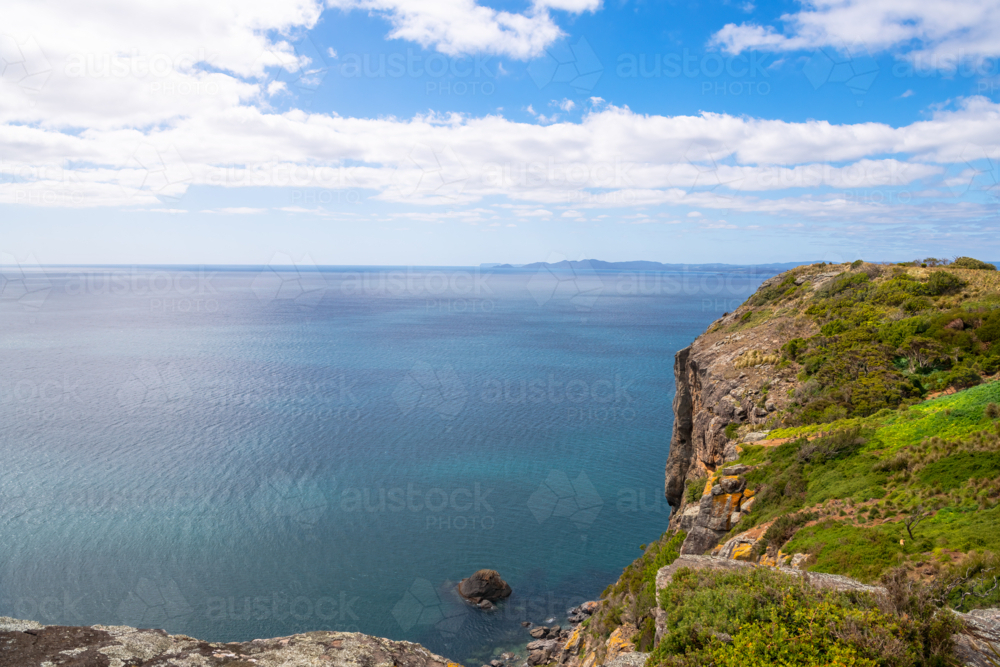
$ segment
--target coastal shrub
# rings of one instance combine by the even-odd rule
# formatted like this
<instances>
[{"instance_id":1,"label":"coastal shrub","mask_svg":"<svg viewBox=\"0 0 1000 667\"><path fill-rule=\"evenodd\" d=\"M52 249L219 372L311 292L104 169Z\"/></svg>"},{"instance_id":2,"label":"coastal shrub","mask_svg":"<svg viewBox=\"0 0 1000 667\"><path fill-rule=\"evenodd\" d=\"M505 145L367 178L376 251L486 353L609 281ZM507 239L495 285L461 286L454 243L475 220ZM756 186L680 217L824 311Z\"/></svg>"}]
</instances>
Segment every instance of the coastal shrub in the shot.
<instances>
[{"instance_id":1,"label":"coastal shrub","mask_svg":"<svg viewBox=\"0 0 1000 667\"><path fill-rule=\"evenodd\" d=\"M725 428L725 435L729 440L733 440L737 439L738 435L739 424L735 422L730 422Z\"/></svg>"},{"instance_id":2,"label":"coastal shrub","mask_svg":"<svg viewBox=\"0 0 1000 667\"><path fill-rule=\"evenodd\" d=\"M781 417L785 426L829 423L844 418L872 415L925 397L928 392L973 387L979 380L975 377L1000 371L1000 350L985 344L1000 341L1000 295L991 282L985 295L982 284L975 282L975 300L962 290L970 285L957 272L944 267L919 276L899 267L891 271L875 265L863 264L858 270L846 271L814 292L803 289L804 301L797 307L798 313L812 319L819 329L812 337L796 337L782 346L780 353L786 361L802 364L801 382L811 381L815 386L806 400L795 400ZM761 295L762 303L742 326L751 327L777 313L773 304ZM735 364L741 368L762 362L746 355ZM792 284L788 274L782 283ZM935 259L933 266L946 266Z\"/></svg>"},{"instance_id":3,"label":"coastal shrub","mask_svg":"<svg viewBox=\"0 0 1000 667\"><path fill-rule=\"evenodd\" d=\"M793 339L784 344L781 349L790 360L796 360L799 353L808 347L808 343L802 338L793 338Z\"/></svg>"},{"instance_id":4,"label":"coastal shrub","mask_svg":"<svg viewBox=\"0 0 1000 667\"><path fill-rule=\"evenodd\" d=\"M956 275L947 271L934 271L929 277L924 286L924 294L931 296L935 296L958 293L967 283Z\"/></svg>"},{"instance_id":5,"label":"coastal shrub","mask_svg":"<svg viewBox=\"0 0 1000 667\"><path fill-rule=\"evenodd\" d=\"M978 339L983 342L992 343L1000 340L1000 311L995 311L986 318L981 326L977 328L975 332Z\"/></svg>"},{"instance_id":6,"label":"coastal shrub","mask_svg":"<svg viewBox=\"0 0 1000 667\"><path fill-rule=\"evenodd\" d=\"M894 617L907 619L909 627L910 639L918 650L916 664L934 665L955 664L949 657L954 647L953 635L960 631L963 624L952 614L941 607L940 600L936 598L934 588L909 578L904 567L896 567L884 574L880 581L887 593L879 598L880 608Z\"/></svg>"},{"instance_id":7,"label":"coastal shrub","mask_svg":"<svg viewBox=\"0 0 1000 667\"><path fill-rule=\"evenodd\" d=\"M861 435L860 429L856 427L852 429L837 431L809 442L802 445L798 452L798 461L805 463L820 463L856 453L864 445L865 440Z\"/></svg>"},{"instance_id":8,"label":"coastal shrub","mask_svg":"<svg viewBox=\"0 0 1000 667\"><path fill-rule=\"evenodd\" d=\"M930 665L948 659L952 646L938 641L934 631L948 623L948 618L931 613L928 632L912 615L897 614L887 604L884 610L878 599L867 593L841 593L815 588L796 577L765 569L737 571L694 570L681 568L660 595L659 603L666 616L666 632L646 662L647 667L713 664L738 667L839 665L876 666Z\"/></svg>"},{"instance_id":9,"label":"coastal shrub","mask_svg":"<svg viewBox=\"0 0 1000 667\"><path fill-rule=\"evenodd\" d=\"M967 269L982 270L996 271L997 267L993 264L972 258L963 256L955 259L950 265L954 267Z\"/></svg>"},{"instance_id":10,"label":"coastal shrub","mask_svg":"<svg viewBox=\"0 0 1000 667\"><path fill-rule=\"evenodd\" d=\"M965 389L982 383L982 378L978 373L969 368L959 368L950 372L939 381L939 386L960 389Z\"/></svg>"},{"instance_id":11,"label":"coastal shrub","mask_svg":"<svg viewBox=\"0 0 1000 667\"><path fill-rule=\"evenodd\" d=\"M686 481L686 487L685 491L686 495L686 499L688 503L697 503L703 495L704 488L707 482L707 477L698 477L700 478L690 479Z\"/></svg>"},{"instance_id":12,"label":"coastal shrub","mask_svg":"<svg viewBox=\"0 0 1000 667\"><path fill-rule=\"evenodd\" d=\"M779 299L790 289L795 289L795 276L789 275L779 283L758 289L750 298L747 302L752 306L761 306ZM745 314L744 318L748 317Z\"/></svg>"},{"instance_id":13,"label":"coastal shrub","mask_svg":"<svg viewBox=\"0 0 1000 667\"><path fill-rule=\"evenodd\" d=\"M964 559L956 563L947 565L934 580L933 594L937 603L957 611L966 612L979 608L994 608L1000 606L1000 556L990 551L974 552Z\"/></svg>"}]
</instances>

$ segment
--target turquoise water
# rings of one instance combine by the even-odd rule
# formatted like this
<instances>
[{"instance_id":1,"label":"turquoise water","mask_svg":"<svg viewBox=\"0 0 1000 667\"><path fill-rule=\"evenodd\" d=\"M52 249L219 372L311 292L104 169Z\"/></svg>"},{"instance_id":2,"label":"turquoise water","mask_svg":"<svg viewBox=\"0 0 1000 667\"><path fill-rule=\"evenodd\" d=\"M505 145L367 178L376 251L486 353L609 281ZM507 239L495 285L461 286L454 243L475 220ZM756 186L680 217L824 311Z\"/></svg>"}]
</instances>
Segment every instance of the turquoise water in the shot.
<instances>
[{"instance_id":1,"label":"turquoise water","mask_svg":"<svg viewBox=\"0 0 1000 667\"><path fill-rule=\"evenodd\" d=\"M526 641L520 622L560 619L569 607L597 596L667 525L669 510L661 493L672 419L673 355L719 316L746 298L766 275L570 273L518 270L367 268L322 271L159 267L151 268L53 268L20 276L8 272L0 304L0 614L60 624L122 623L228 642L319 629L342 629L422 642L438 653L476 666L498 648ZM484 567L497 569L515 590L511 599L492 614L471 609L453 595L456 581Z\"/></svg>"}]
</instances>

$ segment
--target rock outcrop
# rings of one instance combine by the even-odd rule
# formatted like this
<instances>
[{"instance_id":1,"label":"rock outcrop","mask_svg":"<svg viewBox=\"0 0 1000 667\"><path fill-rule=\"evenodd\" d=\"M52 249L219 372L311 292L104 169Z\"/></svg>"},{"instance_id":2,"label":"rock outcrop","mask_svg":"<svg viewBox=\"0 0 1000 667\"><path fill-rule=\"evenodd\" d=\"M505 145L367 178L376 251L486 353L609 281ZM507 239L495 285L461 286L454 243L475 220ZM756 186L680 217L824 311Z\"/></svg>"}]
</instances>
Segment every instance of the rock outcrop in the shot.
<instances>
[{"instance_id":1,"label":"rock outcrop","mask_svg":"<svg viewBox=\"0 0 1000 667\"><path fill-rule=\"evenodd\" d=\"M721 469L739 457L739 442L755 442L767 437L765 432L777 424L790 401L789 390L798 387L795 368L777 368L781 347L791 339L808 337L817 332L817 326L812 320L790 314L771 317L752 326L743 326L754 307L749 302L718 320L690 346L676 353L674 368L676 391L673 404L674 425L665 475L665 496L672 508L670 529L683 528L689 536L682 553L701 554L713 548L732 525L742 508L735 480L726 480L719 491L700 495L693 501L688 501L687 486L698 480L739 475L721 475ZM804 266L794 270L795 275L815 287L837 273L821 272L821 267ZM785 273L765 281L762 290L788 277Z\"/></svg>"},{"instance_id":2,"label":"rock outcrop","mask_svg":"<svg viewBox=\"0 0 1000 667\"><path fill-rule=\"evenodd\" d=\"M671 582L674 573L682 568L724 570L739 570L768 566L714 556L696 555L681 555L670 565L663 567L657 572L656 581L657 594ZM839 575L805 572L791 567L777 567L780 572L802 578L814 587L839 591L857 591L878 594L885 594L885 588L867 585L849 577Z\"/></svg>"},{"instance_id":3,"label":"rock outcrop","mask_svg":"<svg viewBox=\"0 0 1000 667\"><path fill-rule=\"evenodd\" d=\"M1000 653L1000 609L978 609L966 614L958 614L965 626L963 632L954 636L955 642L955 656L965 665L969 667L993 667L1000 662L1000 655L995 654L993 648Z\"/></svg>"},{"instance_id":4,"label":"rock outcrop","mask_svg":"<svg viewBox=\"0 0 1000 667\"><path fill-rule=\"evenodd\" d=\"M487 602L492 604L511 595L512 589L501 577L497 571L488 569L481 569L468 578L462 580L458 585L458 591L462 597L476 604Z\"/></svg>"},{"instance_id":5,"label":"rock outcrop","mask_svg":"<svg viewBox=\"0 0 1000 667\"><path fill-rule=\"evenodd\" d=\"M549 627L539 626L533 628L528 632L534 640L527 645L528 655L526 663L530 666L540 665L554 662L560 664L575 663L575 659L585 642L581 630L580 624L596 612L600 604L595 601L588 601L579 606L569 610L567 614L569 620L573 627L569 629L564 629L558 625Z\"/></svg>"},{"instance_id":6,"label":"rock outcrop","mask_svg":"<svg viewBox=\"0 0 1000 667\"><path fill-rule=\"evenodd\" d=\"M125 626L96 626L88 627L45 626L34 622L0 617L0 667L302 667L327 664L332 667L462 667L429 651L418 644L381 638L355 633L320 631L240 643L211 643L180 635L169 635L161 630L138 629Z\"/></svg>"}]
</instances>

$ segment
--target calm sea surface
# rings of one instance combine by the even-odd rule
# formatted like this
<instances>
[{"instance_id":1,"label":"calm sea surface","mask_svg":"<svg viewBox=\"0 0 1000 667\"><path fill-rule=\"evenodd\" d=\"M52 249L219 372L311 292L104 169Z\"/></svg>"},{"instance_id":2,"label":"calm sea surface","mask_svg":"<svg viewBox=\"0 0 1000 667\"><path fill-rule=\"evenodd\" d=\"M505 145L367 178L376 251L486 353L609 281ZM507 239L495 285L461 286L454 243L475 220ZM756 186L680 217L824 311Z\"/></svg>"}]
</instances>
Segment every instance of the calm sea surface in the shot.
<instances>
[{"instance_id":1,"label":"calm sea surface","mask_svg":"<svg viewBox=\"0 0 1000 667\"><path fill-rule=\"evenodd\" d=\"M0 302L0 614L58 624L129 624L220 641L240 641L317 629L351 630L415 641L472 667L528 639L519 622L563 620L566 608L595 597L666 527L670 510L663 499L663 472L670 440L673 356L712 321L744 300L767 274L645 273L641 274L462 269L347 268L324 271L174 267L5 269ZM455 583L480 568L496 568L515 590L511 599L492 614L473 610L454 596Z\"/></svg>"}]
</instances>

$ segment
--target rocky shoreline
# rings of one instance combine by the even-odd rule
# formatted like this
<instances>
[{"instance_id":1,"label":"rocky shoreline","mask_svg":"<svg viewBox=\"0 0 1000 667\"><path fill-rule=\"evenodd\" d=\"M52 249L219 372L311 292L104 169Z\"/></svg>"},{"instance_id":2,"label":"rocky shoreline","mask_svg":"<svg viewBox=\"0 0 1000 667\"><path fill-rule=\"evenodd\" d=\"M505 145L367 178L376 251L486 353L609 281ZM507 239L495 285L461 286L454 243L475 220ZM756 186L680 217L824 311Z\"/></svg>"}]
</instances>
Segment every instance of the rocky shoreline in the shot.
<instances>
[{"instance_id":1,"label":"rocky shoreline","mask_svg":"<svg viewBox=\"0 0 1000 667\"><path fill-rule=\"evenodd\" d=\"M461 667L461 665L431 652L419 644L370 636L358 633L320 631L238 643L206 642L183 635L170 635L162 630L141 629L125 626L108 626L98 625L87 627L45 626L35 622L0 617L0 667L313 667L321 665L336 667Z\"/></svg>"}]
</instances>

